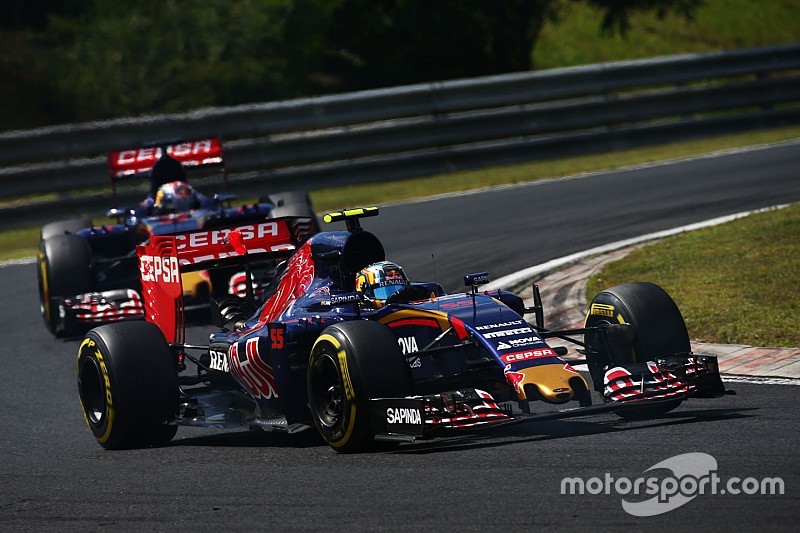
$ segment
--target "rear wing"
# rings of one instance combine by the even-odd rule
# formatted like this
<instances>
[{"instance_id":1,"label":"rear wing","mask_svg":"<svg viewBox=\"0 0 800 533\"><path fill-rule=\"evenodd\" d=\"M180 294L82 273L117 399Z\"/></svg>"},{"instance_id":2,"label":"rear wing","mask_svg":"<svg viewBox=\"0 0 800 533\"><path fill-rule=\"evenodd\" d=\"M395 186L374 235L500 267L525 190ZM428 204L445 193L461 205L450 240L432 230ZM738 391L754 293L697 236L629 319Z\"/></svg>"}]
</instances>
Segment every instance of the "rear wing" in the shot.
<instances>
[{"instance_id":1,"label":"rear wing","mask_svg":"<svg viewBox=\"0 0 800 533\"><path fill-rule=\"evenodd\" d=\"M137 246L137 250L146 321L155 323L162 331L169 343L183 343L185 338L182 273L234 265L244 265L248 262L283 258L287 257L309 236L303 228L309 227L310 218L305 217L285 217L224 228L198 230L163 236L153 236L144 244Z\"/></svg>"},{"instance_id":2,"label":"rear wing","mask_svg":"<svg viewBox=\"0 0 800 533\"><path fill-rule=\"evenodd\" d=\"M140 174L150 171L164 151L186 167L194 167L219 164L223 164L222 144L219 138L209 138L172 144L162 143L155 143L142 147L108 153L108 168L112 183Z\"/></svg>"},{"instance_id":3,"label":"rear wing","mask_svg":"<svg viewBox=\"0 0 800 533\"><path fill-rule=\"evenodd\" d=\"M223 178L227 187L227 176L225 171L221 140L215 137L203 139L177 142L173 141L168 141L148 143L141 147L112 152L108 154L107 161L111 183L112 191L116 197L116 184L121 181L142 175L149 174L155 164L164 152L179 162L184 167L188 168L215 165L222 166Z\"/></svg>"}]
</instances>

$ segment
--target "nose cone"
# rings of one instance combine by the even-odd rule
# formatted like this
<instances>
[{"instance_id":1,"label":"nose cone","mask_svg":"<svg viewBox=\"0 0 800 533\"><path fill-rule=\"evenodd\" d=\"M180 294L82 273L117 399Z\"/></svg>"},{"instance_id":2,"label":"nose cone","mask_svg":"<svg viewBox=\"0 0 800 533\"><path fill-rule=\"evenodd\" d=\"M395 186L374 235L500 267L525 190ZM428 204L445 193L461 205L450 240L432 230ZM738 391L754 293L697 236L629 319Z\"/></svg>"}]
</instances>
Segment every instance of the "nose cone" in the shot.
<instances>
[{"instance_id":1,"label":"nose cone","mask_svg":"<svg viewBox=\"0 0 800 533\"><path fill-rule=\"evenodd\" d=\"M588 386L583 377L565 363L534 366L505 373L506 377L514 387L520 400L542 400L548 403L562 404L574 399L576 394L575 386L583 387L583 390L588 390Z\"/></svg>"}]
</instances>

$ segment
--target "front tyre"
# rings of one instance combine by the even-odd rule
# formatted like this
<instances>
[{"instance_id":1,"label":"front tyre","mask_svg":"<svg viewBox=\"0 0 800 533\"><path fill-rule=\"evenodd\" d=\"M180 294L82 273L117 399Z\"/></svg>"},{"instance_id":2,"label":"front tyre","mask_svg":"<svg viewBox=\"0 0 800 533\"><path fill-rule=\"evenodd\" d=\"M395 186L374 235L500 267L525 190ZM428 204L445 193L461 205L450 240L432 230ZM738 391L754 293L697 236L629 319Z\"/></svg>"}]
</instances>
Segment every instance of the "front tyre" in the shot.
<instances>
[{"instance_id":1,"label":"front tyre","mask_svg":"<svg viewBox=\"0 0 800 533\"><path fill-rule=\"evenodd\" d=\"M635 334L630 351L623 354L607 354L610 363L616 365L645 362L678 354L688 354L691 350L690 341L685 322L679 309L673 300L663 288L655 284L646 282L636 282L618 285L602 291L593 299L585 320L585 327L589 328L605 324L627 323L634 326ZM619 416L626 418L644 418L668 412L680 405L682 400L650 407L620 411ZM590 352L603 352L597 337L586 336L587 346ZM592 375L593 380L603 377Z\"/></svg>"},{"instance_id":2,"label":"front tyre","mask_svg":"<svg viewBox=\"0 0 800 533\"><path fill-rule=\"evenodd\" d=\"M327 443L339 453L351 453L376 448L369 410L369 399L383 397L405 397L413 394L413 383L408 365L396 339L386 327L376 322L364 321L355 321L330 326L319 336L312 349L308 366L307 381L310 410L317 429Z\"/></svg>"},{"instance_id":3,"label":"front tyre","mask_svg":"<svg viewBox=\"0 0 800 533\"><path fill-rule=\"evenodd\" d=\"M79 346L77 364L78 392L85 420L98 443L106 449L126 449L161 445L171 440L178 429L174 423L178 409L179 392L176 360L160 330L153 323L133 321L100 326L89 331Z\"/></svg>"}]
</instances>

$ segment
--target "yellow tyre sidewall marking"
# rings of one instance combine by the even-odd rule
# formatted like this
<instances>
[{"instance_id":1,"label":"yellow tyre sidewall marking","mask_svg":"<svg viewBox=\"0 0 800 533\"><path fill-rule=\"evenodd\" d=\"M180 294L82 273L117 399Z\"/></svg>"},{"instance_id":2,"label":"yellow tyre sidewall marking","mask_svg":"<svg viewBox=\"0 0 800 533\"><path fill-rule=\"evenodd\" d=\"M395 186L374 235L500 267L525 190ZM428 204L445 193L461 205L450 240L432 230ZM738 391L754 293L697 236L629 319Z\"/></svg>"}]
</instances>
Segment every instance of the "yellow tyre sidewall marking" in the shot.
<instances>
[{"instance_id":1,"label":"yellow tyre sidewall marking","mask_svg":"<svg viewBox=\"0 0 800 533\"><path fill-rule=\"evenodd\" d=\"M631 346L631 350L632 360L635 362L639 362L639 359L633 346ZM625 324L626 322L621 313L617 313L617 319L620 324Z\"/></svg>"},{"instance_id":2,"label":"yellow tyre sidewall marking","mask_svg":"<svg viewBox=\"0 0 800 533\"><path fill-rule=\"evenodd\" d=\"M597 304L592 304L587 312L584 322L584 327L587 327L590 317L594 314L600 314L591 312L596 307L593 307ZM614 317L615 306L608 304L598 304L611 311L611 316ZM621 313L617 313L615 317L620 324L625 324L626 322ZM634 349L631 347L631 352L634 361L638 361L637 355ZM601 391L598 391L601 399L605 402L609 401L604 397L602 389ZM607 316L606 314L601 316Z\"/></svg>"},{"instance_id":3,"label":"yellow tyre sidewall marking","mask_svg":"<svg viewBox=\"0 0 800 533\"><path fill-rule=\"evenodd\" d=\"M355 393L349 373L349 366L348 368L346 353L338 339L329 334L322 334L315 343L314 347L316 348L317 344L321 342L329 342L336 350L337 358L339 362L345 393L349 406L349 414L347 427L342 438L335 442L329 442L330 446L337 447L344 446L349 440L354 429L356 414Z\"/></svg>"},{"instance_id":4,"label":"yellow tyre sidewall marking","mask_svg":"<svg viewBox=\"0 0 800 533\"><path fill-rule=\"evenodd\" d=\"M79 358L83 353L85 348L90 350L94 349L94 356L99 364L103 378L105 397L105 411L104 416L106 423L106 429L103 435L95 438L100 442L103 443L109 439L115 418L115 413L110 384L110 377L103 357L94 340L88 338L83 340L78 350ZM81 405L85 421L94 434L94 430L85 408L82 397L80 397Z\"/></svg>"},{"instance_id":5,"label":"yellow tyre sidewall marking","mask_svg":"<svg viewBox=\"0 0 800 533\"><path fill-rule=\"evenodd\" d=\"M39 250L38 254L38 258L40 269L40 273L42 288L43 310L48 323L50 321L49 286L47 279L47 267L45 258L43 253Z\"/></svg>"}]
</instances>

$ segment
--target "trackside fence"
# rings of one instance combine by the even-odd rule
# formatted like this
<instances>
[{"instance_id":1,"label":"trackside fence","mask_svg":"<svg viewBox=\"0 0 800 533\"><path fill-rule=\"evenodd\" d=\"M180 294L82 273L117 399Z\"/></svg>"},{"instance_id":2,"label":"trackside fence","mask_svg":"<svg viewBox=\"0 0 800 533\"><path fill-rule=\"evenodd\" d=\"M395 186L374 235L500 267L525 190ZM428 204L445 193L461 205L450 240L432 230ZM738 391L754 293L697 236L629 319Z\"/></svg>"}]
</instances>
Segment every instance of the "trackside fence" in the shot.
<instances>
[{"instance_id":1,"label":"trackside fence","mask_svg":"<svg viewBox=\"0 0 800 533\"><path fill-rule=\"evenodd\" d=\"M0 133L0 224L5 228L28 226L67 216L102 214L112 204L105 154L162 139L221 137L230 190L250 197L287 189L306 189L404 178L575 155L595 153L755 129L800 124L800 44L710 53L671 56L397 87L285 101L205 109L185 113L119 119ZM122 189L115 200L120 206L141 200L143 187ZM201 187L206 193L220 190L218 185Z\"/></svg>"}]
</instances>

